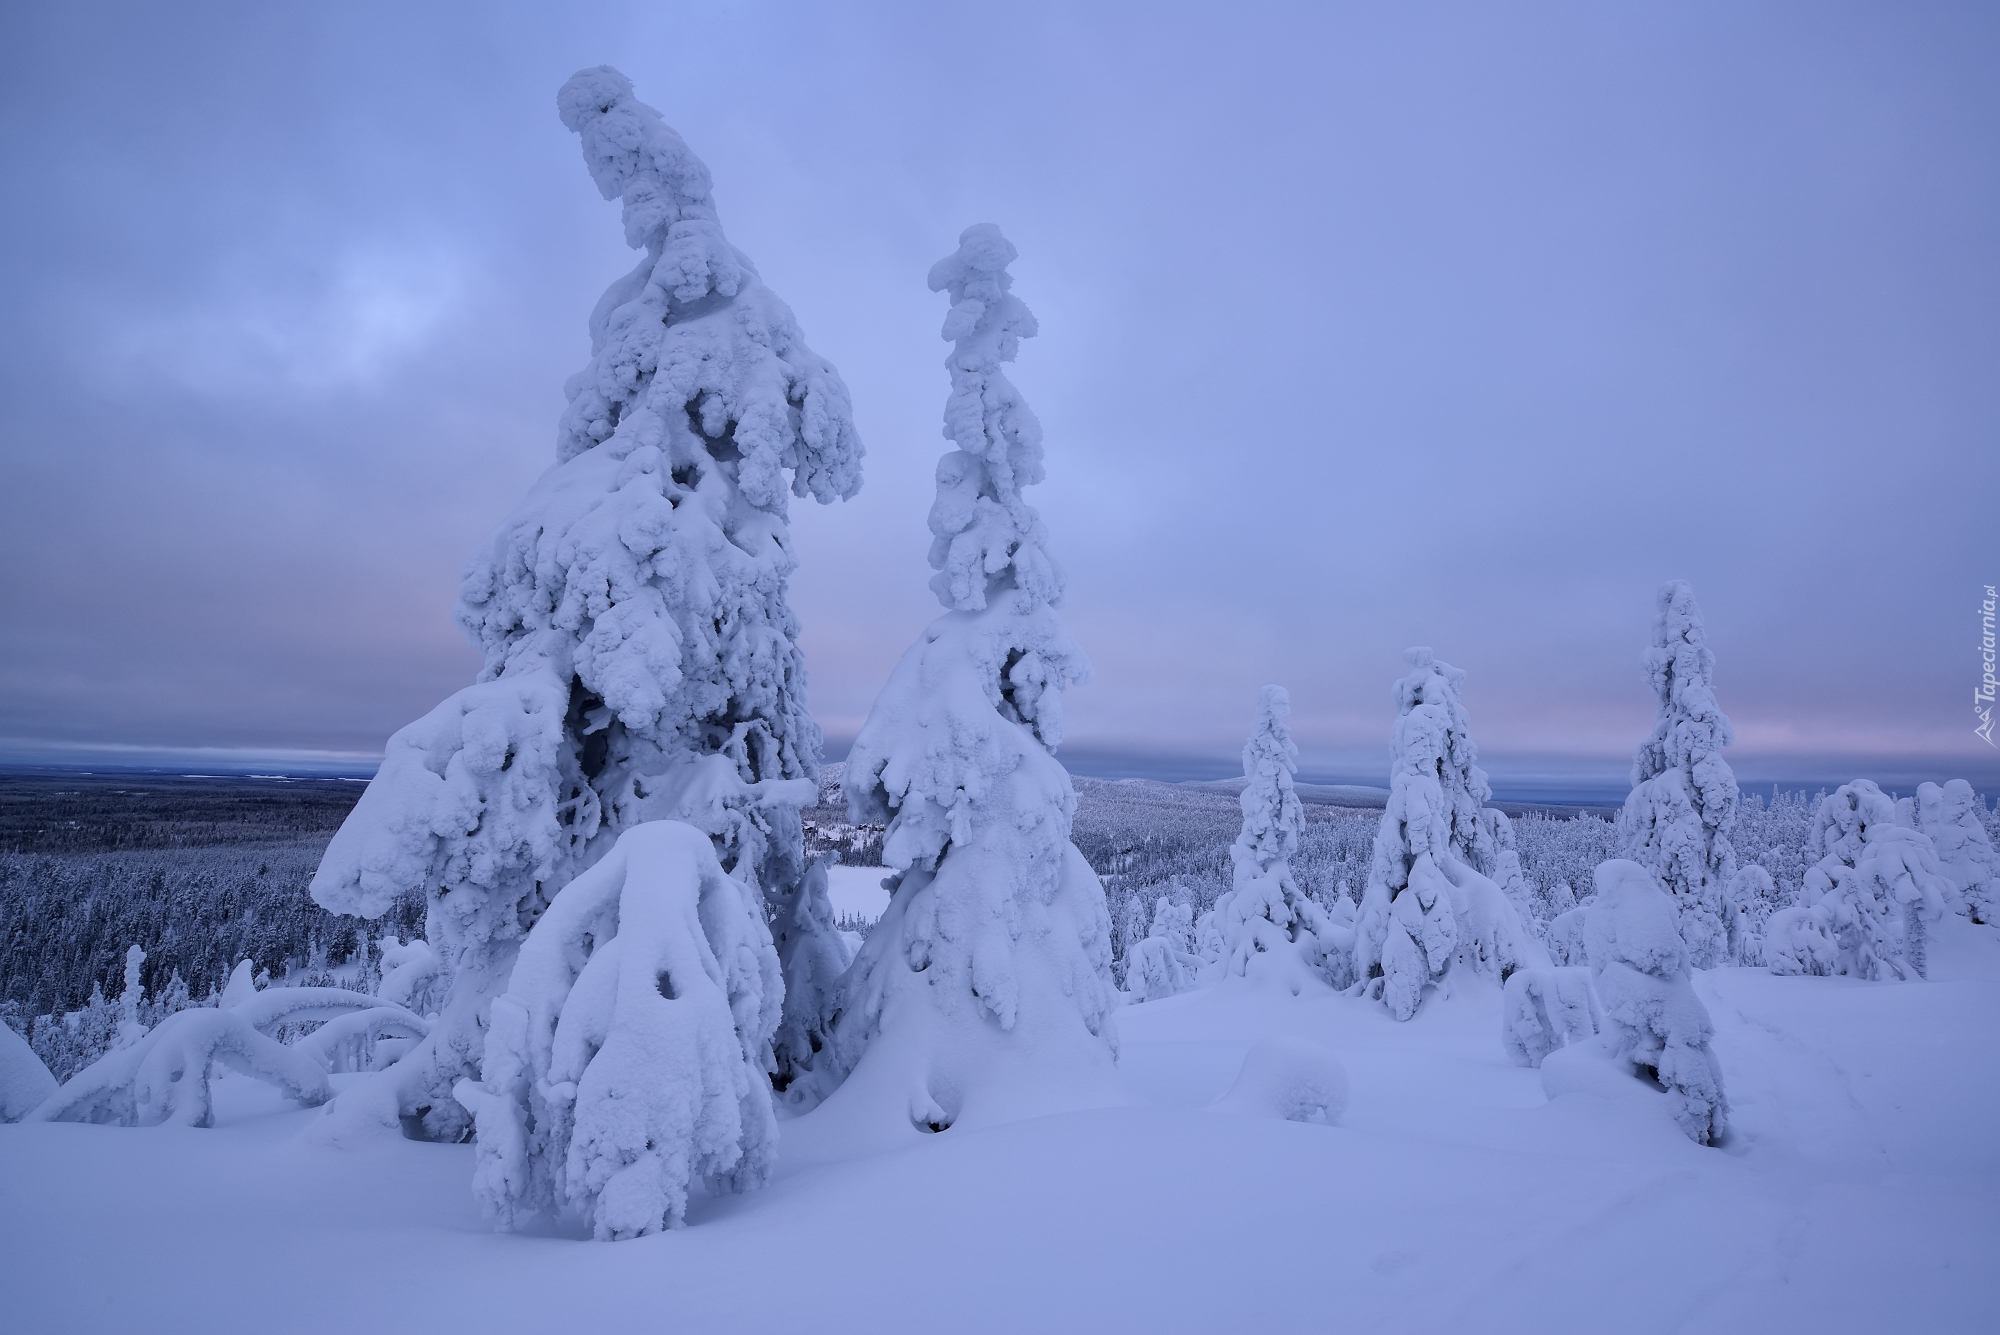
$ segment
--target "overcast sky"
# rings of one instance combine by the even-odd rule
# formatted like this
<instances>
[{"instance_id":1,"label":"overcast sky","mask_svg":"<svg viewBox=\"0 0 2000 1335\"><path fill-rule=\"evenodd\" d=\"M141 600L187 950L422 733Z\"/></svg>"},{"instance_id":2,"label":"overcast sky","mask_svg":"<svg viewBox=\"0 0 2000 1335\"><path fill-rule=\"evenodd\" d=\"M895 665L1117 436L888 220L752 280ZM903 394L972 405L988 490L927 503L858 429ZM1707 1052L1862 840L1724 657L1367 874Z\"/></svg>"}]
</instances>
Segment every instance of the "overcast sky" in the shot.
<instances>
[{"instance_id":1,"label":"overcast sky","mask_svg":"<svg viewBox=\"0 0 2000 1335\"><path fill-rule=\"evenodd\" d=\"M1267 680L1290 687L1311 772L1358 779L1382 762L1404 647L1424 643L1466 670L1475 737L1496 767L1562 763L1615 773L1651 722L1639 661L1659 583L1689 578L1705 609L1746 776L1844 765L2000 776L1974 725L1979 596L2000 577L2000 9L1990 4L592 5L459 5L10 5L0 24L0 759L379 751L387 735L472 678L478 662L448 619L461 563L551 459L563 381L587 361L587 312L632 259L552 102L576 67L617 64L711 166L723 224L849 383L869 459L855 501L794 509L813 704L837 750L935 604L925 585L926 516L946 382L928 269L970 221L996 221L1020 249L1015 288L1042 320L1014 375L1046 426L1049 481L1033 492L1071 579L1066 616L1098 672L1069 702L1076 757L1230 756Z\"/></svg>"}]
</instances>

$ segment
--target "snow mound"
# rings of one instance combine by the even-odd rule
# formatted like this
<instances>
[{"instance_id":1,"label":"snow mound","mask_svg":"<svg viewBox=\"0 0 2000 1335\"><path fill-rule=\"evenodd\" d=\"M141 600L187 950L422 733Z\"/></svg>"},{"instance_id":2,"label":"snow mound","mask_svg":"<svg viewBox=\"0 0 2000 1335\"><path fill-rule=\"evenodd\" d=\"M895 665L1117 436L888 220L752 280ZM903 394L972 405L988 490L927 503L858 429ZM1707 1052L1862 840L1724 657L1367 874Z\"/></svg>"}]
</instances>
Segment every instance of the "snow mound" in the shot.
<instances>
[{"instance_id":1,"label":"snow mound","mask_svg":"<svg viewBox=\"0 0 2000 1335\"><path fill-rule=\"evenodd\" d=\"M1335 1123L1347 1107L1349 1082L1345 1068L1335 1056L1319 1044L1300 1037L1281 1035L1260 1040L1248 1053L1230 1090L1213 1107L1222 1111L1300 1122Z\"/></svg>"},{"instance_id":2,"label":"snow mound","mask_svg":"<svg viewBox=\"0 0 2000 1335\"><path fill-rule=\"evenodd\" d=\"M26 1040L5 1024L0 1024L0 1122L16 1122L56 1093L58 1085L47 1067Z\"/></svg>"}]
</instances>

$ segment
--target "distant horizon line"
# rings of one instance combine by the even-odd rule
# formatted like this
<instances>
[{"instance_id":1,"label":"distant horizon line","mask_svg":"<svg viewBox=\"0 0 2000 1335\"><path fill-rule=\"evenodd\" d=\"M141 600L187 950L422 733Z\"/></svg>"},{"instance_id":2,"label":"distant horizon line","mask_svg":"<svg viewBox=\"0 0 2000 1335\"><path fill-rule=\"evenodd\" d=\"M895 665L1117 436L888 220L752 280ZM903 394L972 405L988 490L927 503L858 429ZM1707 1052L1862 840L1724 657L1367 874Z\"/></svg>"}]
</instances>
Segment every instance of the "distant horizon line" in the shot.
<instances>
[{"instance_id":1,"label":"distant horizon line","mask_svg":"<svg viewBox=\"0 0 2000 1335\"><path fill-rule=\"evenodd\" d=\"M380 769L381 754L298 748L201 748L0 742L0 772L283 780L369 780ZM1818 755L1746 756L1731 762L1739 785L1745 792L1830 790L1856 778L1870 778L1888 791L1913 792L1919 783L1964 778L1977 790L2000 793L2000 757L1988 764L1968 764L1964 757L1915 752L1899 756ZM1611 757L1497 752L1479 755L1497 802L1616 805L1630 789L1629 760ZM1085 743L1061 748L1057 758L1077 777L1105 780L1139 779L1168 783L1202 783L1241 777L1240 761L1235 756L1192 750L1180 752ZM1303 752L1296 778L1301 784L1387 788L1388 758L1386 746L1378 757L1365 752ZM851 742L829 741L823 764L844 763Z\"/></svg>"}]
</instances>

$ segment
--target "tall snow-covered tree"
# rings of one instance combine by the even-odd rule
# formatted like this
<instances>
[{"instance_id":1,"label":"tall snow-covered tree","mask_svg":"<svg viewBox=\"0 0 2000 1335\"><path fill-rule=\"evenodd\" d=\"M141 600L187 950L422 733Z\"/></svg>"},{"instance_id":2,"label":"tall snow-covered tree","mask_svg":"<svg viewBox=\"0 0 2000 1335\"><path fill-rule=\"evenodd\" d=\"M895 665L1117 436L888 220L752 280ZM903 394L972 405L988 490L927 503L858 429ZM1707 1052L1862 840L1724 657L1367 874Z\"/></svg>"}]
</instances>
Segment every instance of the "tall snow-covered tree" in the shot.
<instances>
[{"instance_id":1,"label":"tall snow-covered tree","mask_svg":"<svg viewBox=\"0 0 2000 1335\"><path fill-rule=\"evenodd\" d=\"M795 562L787 521L788 494L829 502L857 490L861 455L844 386L834 369L806 346L791 313L721 232L705 166L614 69L580 71L559 90L558 108L604 198L622 200L626 241L645 257L604 293L590 319L592 360L570 383L553 466L467 567L455 618L486 657L479 681L392 737L380 772L328 849L312 890L331 911L378 916L411 891L428 896L427 934L452 975L440 1024L394 1071L394 1108L376 1087L369 1120L420 1117L427 1135L456 1139L470 1123L449 1092L456 1079L478 1076L485 1009L504 983L521 940L558 891L641 821L679 818L709 833L729 873L784 915L805 884L798 809L814 801L820 734L806 708L804 672L785 588Z\"/></svg>"},{"instance_id":2,"label":"tall snow-covered tree","mask_svg":"<svg viewBox=\"0 0 2000 1335\"><path fill-rule=\"evenodd\" d=\"M1642 662L1657 699L1656 725L1636 753L1632 776L1633 787L1619 821L1625 856L1647 868L1669 889L1693 967L1711 968L1729 959L1727 894L1737 866L1729 836L1736 819L1739 798L1736 780L1719 752L1733 741L1733 727L1717 705L1713 689L1714 655L1707 645L1703 617L1687 582L1676 580L1659 589L1651 643Z\"/></svg>"},{"instance_id":3,"label":"tall snow-covered tree","mask_svg":"<svg viewBox=\"0 0 2000 1335\"><path fill-rule=\"evenodd\" d=\"M1070 839L1075 790L1054 752L1060 738L1062 689L1086 676L1087 663L1055 614L1064 586L1039 517L1020 493L1043 476L1041 428L1002 368L1038 326L1010 287L1015 249L992 224L968 227L955 252L933 267L928 284L951 299L942 334L952 345L944 434L956 445L938 464L936 500L930 512L932 588L946 608L896 666L845 763L844 790L855 823L887 823L883 855L894 873L892 899L846 975L833 1050L848 1075L834 1102L883 1110L920 1128L945 1128L961 1116L1000 1118L1080 1097L1111 1075L1115 1054L1109 918L1101 885Z\"/></svg>"},{"instance_id":4,"label":"tall snow-covered tree","mask_svg":"<svg viewBox=\"0 0 2000 1335\"><path fill-rule=\"evenodd\" d=\"M1297 849L1304 815L1294 787L1297 751L1285 721L1291 710L1288 693L1281 687L1265 686L1243 757L1246 785L1241 795L1242 828L1232 847L1233 884L1214 909L1223 947L1216 971L1220 976L1268 980L1297 994L1316 983L1344 988L1352 983L1352 933L1337 928L1295 882L1289 859Z\"/></svg>"},{"instance_id":5,"label":"tall snow-covered tree","mask_svg":"<svg viewBox=\"0 0 2000 1335\"><path fill-rule=\"evenodd\" d=\"M1357 970L1397 1019L1414 1016L1426 988L1443 981L1455 962L1474 972L1503 980L1518 966L1546 963L1546 955L1527 932L1521 915L1500 887L1478 867L1498 863L1493 824L1484 819L1483 803L1491 794L1469 735L1469 720L1459 696L1465 673L1437 660L1429 648L1406 651L1412 671L1395 686L1399 716L1392 735L1391 792L1375 842L1354 945Z\"/></svg>"}]
</instances>

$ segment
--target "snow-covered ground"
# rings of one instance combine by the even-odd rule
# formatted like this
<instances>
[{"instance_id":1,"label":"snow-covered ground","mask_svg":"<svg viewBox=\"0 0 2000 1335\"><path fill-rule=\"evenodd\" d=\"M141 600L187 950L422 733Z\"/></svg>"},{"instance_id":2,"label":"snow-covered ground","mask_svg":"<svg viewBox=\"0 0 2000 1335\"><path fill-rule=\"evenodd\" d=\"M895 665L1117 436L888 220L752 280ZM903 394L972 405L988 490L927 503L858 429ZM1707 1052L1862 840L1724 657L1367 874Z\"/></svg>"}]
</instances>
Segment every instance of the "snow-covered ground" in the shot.
<instances>
[{"instance_id":1,"label":"snow-covered ground","mask_svg":"<svg viewBox=\"0 0 2000 1335\"><path fill-rule=\"evenodd\" d=\"M857 917L871 922L879 918L889 902L889 894L880 884L890 873L888 868L832 865L827 868L829 901L837 918Z\"/></svg>"},{"instance_id":2,"label":"snow-covered ground","mask_svg":"<svg viewBox=\"0 0 2000 1335\"><path fill-rule=\"evenodd\" d=\"M1500 993L1477 983L1399 1025L1374 1004L1335 997L1304 1001L1239 984L1126 1008L1119 1016L1130 1104L1002 1125L955 1128L886 1153L857 1153L819 1113L786 1124L777 1178L761 1193L693 1202L689 1228L622 1244L491 1233L472 1203L472 1148L397 1141L347 1151L307 1148L293 1138L312 1117L244 1078L220 1081L217 1128L133 1130L70 1124L0 1126L0 1286L8 1331L399 1332L627 1329L1318 1331L1780 1331L1989 1330L2000 1285L2000 934L1949 921L1928 983L1877 984L1726 969L1696 975L1734 1102L1734 1138L1724 1149L1697 1148L1635 1082L1548 1099L1541 1073L1507 1064L1498 1038ZM1302 1035L1337 1052L1350 1074L1351 1102L1335 1127L1212 1110L1255 1041L1276 1034Z\"/></svg>"}]
</instances>

